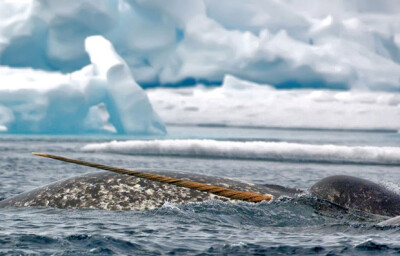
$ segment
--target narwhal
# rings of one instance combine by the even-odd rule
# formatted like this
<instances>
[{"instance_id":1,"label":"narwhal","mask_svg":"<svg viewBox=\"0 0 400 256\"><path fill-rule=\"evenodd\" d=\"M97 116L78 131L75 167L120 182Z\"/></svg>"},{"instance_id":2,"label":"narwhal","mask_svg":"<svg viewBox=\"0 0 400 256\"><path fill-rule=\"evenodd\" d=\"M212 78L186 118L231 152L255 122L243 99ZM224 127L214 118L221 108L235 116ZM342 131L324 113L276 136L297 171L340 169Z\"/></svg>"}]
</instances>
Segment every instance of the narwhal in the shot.
<instances>
[{"instance_id":1,"label":"narwhal","mask_svg":"<svg viewBox=\"0 0 400 256\"><path fill-rule=\"evenodd\" d=\"M112 210L146 210L160 207L166 202L181 204L192 202L200 202L213 199L226 200L242 200L250 202L268 201L285 196L291 197L303 191L296 189L292 189L276 185L258 185L246 182L237 181L232 179L212 176L174 172L168 172L156 170L129 170L47 154L33 153L36 155L110 171L93 173L83 175L56 182L34 190L0 201L0 207L15 206L46 206L60 208L90 208Z\"/></svg>"},{"instance_id":2,"label":"narwhal","mask_svg":"<svg viewBox=\"0 0 400 256\"><path fill-rule=\"evenodd\" d=\"M12 207L45 206L59 208L85 208L115 210L145 210L160 207L166 202L181 204L193 202L200 202L213 199L234 201L241 200L251 202L256 202L276 200L285 197L293 198L307 191L275 185L259 185L227 178L186 173L144 170L130 170L52 155L39 153L33 153L36 155L110 171L93 173L83 175L56 182L46 186L11 197L0 202L0 207ZM341 175L337 175L322 179L313 185L308 192L315 197L343 209L350 209L371 214L393 217L400 215L400 195L395 193L380 185L364 179ZM395 225L400 224L400 216L381 223L387 225Z\"/></svg>"}]
</instances>

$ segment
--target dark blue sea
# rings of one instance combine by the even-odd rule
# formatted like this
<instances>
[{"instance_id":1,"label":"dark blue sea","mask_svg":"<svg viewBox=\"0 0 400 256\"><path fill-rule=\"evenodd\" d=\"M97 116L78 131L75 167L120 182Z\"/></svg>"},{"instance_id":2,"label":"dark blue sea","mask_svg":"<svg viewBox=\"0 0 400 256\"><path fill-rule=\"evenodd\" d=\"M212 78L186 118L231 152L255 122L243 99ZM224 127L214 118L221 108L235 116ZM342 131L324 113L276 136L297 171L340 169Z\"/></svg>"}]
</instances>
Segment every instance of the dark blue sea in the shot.
<instances>
[{"instance_id":1,"label":"dark blue sea","mask_svg":"<svg viewBox=\"0 0 400 256\"><path fill-rule=\"evenodd\" d=\"M162 208L146 211L119 211L41 208L16 208L0 209L0 255L290 255L294 254L313 255L383 255L400 253L400 227L381 227L377 225L381 217L367 218L337 213L329 214L318 212L312 205L314 199L306 194L300 199L288 199L266 203L231 203L216 201L178 205L166 202ZM87 135L74 136L40 135L1 135L0 140L0 198L5 198L66 178L97 170L33 156L31 152L44 152L126 168L156 168L228 177L263 184L267 183L306 189L323 177L336 174L346 174L365 178L383 184L396 192L400 191L400 166L386 159L381 161L380 148L390 156L390 150L400 146L400 133L392 131L336 131L257 129L216 127L170 127L167 137ZM177 155L138 154L103 151L90 152L81 150L85 145L112 141L139 140L156 140L210 139L220 141L293 143L297 144L347 146L357 151L357 146L368 147L368 157L361 150L360 163L354 160L350 161L339 161L347 158L336 151L322 160L321 156L312 161L313 152L307 153L307 162L292 156L271 158L267 160L246 158L202 156L198 154L181 156Z\"/></svg>"}]
</instances>

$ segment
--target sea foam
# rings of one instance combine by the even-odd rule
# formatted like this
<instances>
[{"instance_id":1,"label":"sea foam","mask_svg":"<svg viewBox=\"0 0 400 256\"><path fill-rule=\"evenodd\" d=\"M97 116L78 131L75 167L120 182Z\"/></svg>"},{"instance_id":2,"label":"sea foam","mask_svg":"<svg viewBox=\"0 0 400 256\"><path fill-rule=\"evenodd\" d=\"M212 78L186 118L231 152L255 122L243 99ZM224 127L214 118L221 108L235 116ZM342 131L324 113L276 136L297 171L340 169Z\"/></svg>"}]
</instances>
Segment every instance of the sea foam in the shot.
<instances>
[{"instance_id":1,"label":"sea foam","mask_svg":"<svg viewBox=\"0 0 400 256\"><path fill-rule=\"evenodd\" d=\"M312 162L358 164L400 165L400 147L353 146L335 145L320 145L280 142L270 142L256 141L248 142L205 140L154 140L150 141L142 140L136 140L134 141L115 141L103 143L95 143L86 145L81 149L86 152L105 152L134 155L170 156L216 158L252 160L287 161L300 162Z\"/></svg>"}]
</instances>

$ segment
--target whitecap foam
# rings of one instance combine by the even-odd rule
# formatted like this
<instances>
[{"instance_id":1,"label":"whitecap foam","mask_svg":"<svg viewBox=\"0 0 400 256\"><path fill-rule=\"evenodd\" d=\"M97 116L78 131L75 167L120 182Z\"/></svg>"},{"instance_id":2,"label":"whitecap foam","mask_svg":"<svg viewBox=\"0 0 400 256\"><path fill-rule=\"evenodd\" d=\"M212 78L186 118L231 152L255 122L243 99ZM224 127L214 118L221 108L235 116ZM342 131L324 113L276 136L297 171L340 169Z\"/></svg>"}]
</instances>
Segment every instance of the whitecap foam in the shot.
<instances>
[{"instance_id":1,"label":"whitecap foam","mask_svg":"<svg viewBox=\"0 0 400 256\"><path fill-rule=\"evenodd\" d=\"M335 145L320 145L280 142L269 142L257 141L247 142L227 141L205 140L137 140L133 141L115 141L104 143L96 143L85 145L81 150L87 152L107 152L123 154L138 155L173 156L214 158L237 159L260 160L283 161L336 163L365 164L400 165L400 147L353 146Z\"/></svg>"}]
</instances>

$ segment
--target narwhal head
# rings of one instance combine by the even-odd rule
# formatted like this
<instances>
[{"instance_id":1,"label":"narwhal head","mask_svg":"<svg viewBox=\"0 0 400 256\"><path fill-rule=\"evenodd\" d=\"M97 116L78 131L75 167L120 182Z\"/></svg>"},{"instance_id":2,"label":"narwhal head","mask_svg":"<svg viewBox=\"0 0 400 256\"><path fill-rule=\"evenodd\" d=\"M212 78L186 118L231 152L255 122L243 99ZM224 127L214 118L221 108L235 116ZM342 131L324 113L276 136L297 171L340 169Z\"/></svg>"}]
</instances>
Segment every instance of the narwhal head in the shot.
<instances>
[{"instance_id":1,"label":"narwhal head","mask_svg":"<svg viewBox=\"0 0 400 256\"><path fill-rule=\"evenodd\" d=\"M388 216L395 216L400 215L400 195L394 192L389 190L383 186L367 180L355 177L342 175L335 176L331 176L323 179L314 184L310 189L311 194L319 198L324 199L338 205L349 209L353 209L370 213Z\"/></svg>"}]
</instances>

